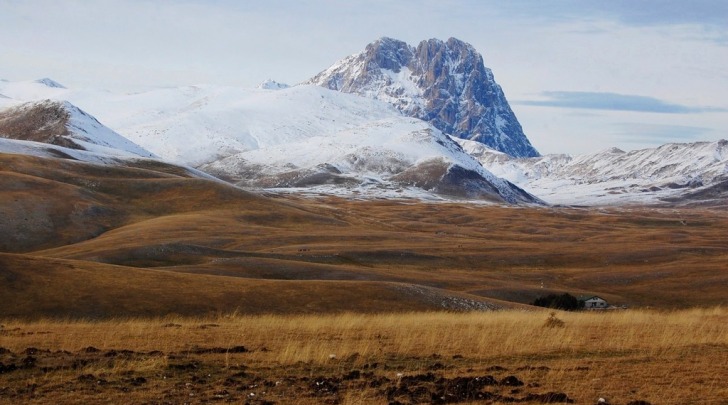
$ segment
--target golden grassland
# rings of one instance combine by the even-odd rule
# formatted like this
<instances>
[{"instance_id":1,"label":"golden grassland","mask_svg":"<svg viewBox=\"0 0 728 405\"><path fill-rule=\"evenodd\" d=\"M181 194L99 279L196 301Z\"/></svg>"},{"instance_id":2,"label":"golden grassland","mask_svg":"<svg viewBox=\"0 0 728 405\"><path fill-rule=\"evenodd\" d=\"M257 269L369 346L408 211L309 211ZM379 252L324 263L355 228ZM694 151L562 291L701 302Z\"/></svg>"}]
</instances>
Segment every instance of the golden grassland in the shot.
<instances>
[{"instance_id":1,"label":"golden grassland","mask_svg":"<svg viewBox=\"0 0 728 405\"><path fill-rule=\"evenodd\" d=\"M255 195L222 183L194 178L178 167L143 162L122 167L95 166L67 160L0 154L0 403L313 403L354 404L565 402L589 404L604 396L613 404L728 404L728 312L725 308L728 285L728 211L715 209L659 207L581 208L502 207L476 204ZM630 310L549 314L526 305L540 295L567 291L575 295L595 294ZM489 310L462 313L444 310Z\"/></svg>"},{"instance_id":2,"label":"golden grassland","mask_svg":"<svg viewBox=\"0 0 728 405\"><path fill-rule=\"evenodd\" d=\"M728 211L716 209L653 207L573 208L507 207L466 203L426 203L414 201L356 200L329 197L303 198L293 195L258 195L218 182L192 178L178 167L140 162L126 166L97 166L64 159L44 159L27 156L0 154L0 303L0 316L24 319L71 316L98 319L131 316L161 316L172 313L193 317L235 312L247 314L421 311L478 307L517 308L544 294L569 292L574 295L598 295L619 306L664 308L725 306L728 281Z\"/></svg>"},{"instance_id":3,"label":"golden grassland","mask_svg":"<svg viewBox=\"0 0 728 405\"><path fill-rule=\"evenodd\" d=\"M143 319L2 321L0 360L6 367L17 364L17 369L0 374L0 402L11 403L163 403L204 402L385 404L396 401L403 403L506 403L514 399L537 404L548 398L574 401L579 404L593 404L601 397L616 405L642 400L653 404L725 404L728 399L728 310L716 307L673 311L635 310L551 314L564 323L560 326L548 327L548 311L509 311L454 313L440 312L384 314L286 315L232 315L209 318L171 317ZM473 387L473 381L483 381L490 375L494 384Z\"/></svg>"}]
</instances>

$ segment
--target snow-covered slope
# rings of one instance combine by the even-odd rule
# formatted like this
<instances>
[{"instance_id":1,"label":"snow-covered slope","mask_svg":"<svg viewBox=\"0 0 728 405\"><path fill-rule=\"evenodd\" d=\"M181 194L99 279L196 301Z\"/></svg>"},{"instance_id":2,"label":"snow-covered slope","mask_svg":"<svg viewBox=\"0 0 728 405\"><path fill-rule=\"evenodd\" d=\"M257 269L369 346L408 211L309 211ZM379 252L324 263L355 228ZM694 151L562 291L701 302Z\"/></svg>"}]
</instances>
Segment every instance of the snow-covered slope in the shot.
<instances>
[{"instance_id":1,"label":"snow-covered slope","mask_svg":"<svg viewBox=\"0 0 728 405\"><path fill-rule=\"evenodd\" d=\"M704 142L663 145L657 148L626 152L613 148L597 153L572 157L567 155L549 155L537 158L516 159L473 142L459 141L465 150L475 157L487 168L496 175L509 180L550 203L559 204L583 204L588 205L645 202L656 202L668 199L672 200L718 184L728 180L728 141Z\"/></svg>"},{"instance_id":2,"label":"snow-covered slope","mask_svg":"<svg viewBox=\"0 0 728 405\"><path fill-rule=\"evenodd\" d=\"M37 79L39 80L14 82L4 80L0 80L0 93L4 95L10 99L10 103L15 103L49 98L54 99L58 96L68 92L67 88L49 78Z\"/></svg>"},{"instance_id":3,"label":"snow-covered slope","mask_svg":"<svg viewBox=\"0 0 728 405\"><path fill-rule=\"evenodd\" d=\"M155 90L133 94L111 94L106 92L62 90L48 87L43 95L68 100L85 108L127 138L168 161L195 166L243 185L270 188L305 188L311 191L359 193L425 197L434 195L481 199L500 202L539 202L517 187L492 175L448 137L421 120L405 117L387 103L333 91L317 86L276 87L276 90L204 86L190 86ZM16 96L39 95L38 83L25 83L14 88L5 84L0 89Z\"/></svg>"},{"instance_id":4,"label":"snow-covered slope","mask_svg":"<svg viewBox=\"0 0 728 405\"><path fill-rule=\"evenodd\" d=\"M155 157L152 153L137 145L103 125L96 119L67 101L61 101L43 100L24 103L0 110L0 137L5 138L41 142L76 149L96 152L114 156Z\"/></svg>"},{"instance_id":5,"label":"snow-covered slope","mask_svg":"<svg viewBox=\"0 0 728 405\"><path fill-rule=\"evenodd\" d=\"M445 133L459 138L477 141L516 157L538 156L538 152L531 145L509 105L501 88L495 81L492 71L484 66L482 56L469 44L454 38L444 41L433 39L421 42L416 48L398 40L386 37L369 44L363 52L344 58L306 82L339 91L355 94L388 102L408 116L419 118L428 122Z\"/></svg>"},{"instance_id":6,"label":"snow-covered slope","mask_svg":"<svg viewBox=\"0 0 728 405\"><path fill-rule=\"evenodd\" d=\"M221 180L188 166L171 164L161 161L153 154L106 127L93 117L66 101L41 100L22 103L14 103L10 108L0 109L0 153L29 155L38 157L67 159L96 164L114 166L142 167L183 176L200 178L216 181Z\"/></svg>"}]
</instances>

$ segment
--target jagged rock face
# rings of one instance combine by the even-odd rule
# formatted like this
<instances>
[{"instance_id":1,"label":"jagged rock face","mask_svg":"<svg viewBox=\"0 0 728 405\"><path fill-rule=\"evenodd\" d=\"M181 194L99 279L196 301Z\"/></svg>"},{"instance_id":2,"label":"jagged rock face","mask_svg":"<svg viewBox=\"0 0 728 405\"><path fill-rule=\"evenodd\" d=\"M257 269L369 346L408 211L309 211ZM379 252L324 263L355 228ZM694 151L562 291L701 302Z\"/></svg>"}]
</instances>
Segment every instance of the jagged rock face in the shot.
<instances>
[{"instance_id":1,"label":"jagged rock face","mask_svg":"<svg viewBox=\"0 0 728 405\"><path fill-rule=\"evenodd\" d=\"M423 41L415 48L401 41L389 38L382 38L367 46L363 52L347 57L305 83L319 85L334 90L356 94L389 102L405 114L427 121L445 133L459 138L477 141L515 157L531 157L539 155L527 138L510 107L501 88L495 81L491 70L484 66L482 56L470 45L452 37L446 42L435 39Z\"/></svg>"}]
</instances>

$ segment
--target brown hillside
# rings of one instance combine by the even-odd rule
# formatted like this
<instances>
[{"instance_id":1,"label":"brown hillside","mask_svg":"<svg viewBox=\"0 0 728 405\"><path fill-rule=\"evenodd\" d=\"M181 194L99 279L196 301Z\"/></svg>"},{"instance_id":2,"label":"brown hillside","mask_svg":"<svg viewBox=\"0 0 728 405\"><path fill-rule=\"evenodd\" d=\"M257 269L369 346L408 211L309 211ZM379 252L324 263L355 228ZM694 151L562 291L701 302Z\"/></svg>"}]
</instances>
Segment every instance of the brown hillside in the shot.
<instances>
[{"instance_id":1,"label":"brown hillside","mask_svg":"<svg viewBox=\"0 0 728 405\"><path fill-rule=\"evenodd\" d=\"M14 155L0 155L0 215L0 250L24 255L3 255L3 275L20 281L0 284L3 315L26 316L106 316L179 313L241 312L381 311L427 309L472 309L505 302L526 303L547 293L597 294L618 305L670 308L726 304L725 292L728 285L728 214L721 210L648 208L602 209L509 208L483 205L405 201L356 201L332 198L263 197L221 183L191 177L178 167L140 162L133 167L106 167L58 159L45 159Z\"/></svg>"},{"instance_id":2,"label":"brown hillside","mask_svg":"<svg viewBox=\"0 0 728 405\"><path fill-rule=\"evenodd\" d=\"M35 103L30 103L0 111L0 137L45 143L76 149L84 149L64 136L69 134L67 127L69 115L61 103L48 100Z\"/></svg>"}]
</instances>

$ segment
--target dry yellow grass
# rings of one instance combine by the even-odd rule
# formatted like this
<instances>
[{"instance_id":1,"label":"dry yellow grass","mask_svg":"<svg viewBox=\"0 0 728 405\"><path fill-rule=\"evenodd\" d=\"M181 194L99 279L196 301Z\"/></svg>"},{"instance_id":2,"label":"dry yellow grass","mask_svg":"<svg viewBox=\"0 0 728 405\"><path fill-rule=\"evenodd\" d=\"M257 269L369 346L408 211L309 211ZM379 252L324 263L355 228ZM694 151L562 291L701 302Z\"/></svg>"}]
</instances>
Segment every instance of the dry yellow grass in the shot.
<instances>
[{"instance_id":1,"label":"dry yellow grass","mask_svg":"<svg viewBox=\"0 0 728 405\"><path fill-rule=\"evenodd\" d=\"M599 397L607 397L614 405L642 399L653 404L725 404L728 392L724 383L728 370L728 310L721 307L675 311L636 311L557 313L556 317L564 322L563 327L546 327L547 311L503 311L483 313L424 313L376 314L227 316L208 318L171 317L147 319L121 319L93 322L73 320L4 321L1 346L15 354L14 362L21 365L26 348L39 348L37 367L0 374L0 400L30 402L117 401L123 398L134 403L190 400L200 402L224 399L242 403L254 392L257 399L284 403L386 403L391 400L411 401L413 397L396 388L401 377L432 374L449 382L458 377L492 376L497 380L513 375L528 385L521 387L488 386L482 390L505 397L523 398L528 394L559 392L582 404L595 403ZM318 392L312 382L327 379L337 390ZM44 373L37 369L45 362L62 366ZM416 383L436 393L438 381ZM134 351L125 357L107 353L125 349ZM7 366L12 355L7 353L0 358ZM363 374L355 378L344 378L355 370ZM58 350L67 351L65 360L58 358ZM32 394L21 388L35 384ZM74 368L73 360L86 359ZM88 385L88 379L104 383ZM135 377L145 381L134 386ZM501 403L496 399L479 403ZM233 348L246 347L245 353Z\"/></svg>"}]
</instances>

